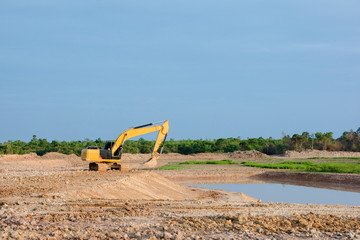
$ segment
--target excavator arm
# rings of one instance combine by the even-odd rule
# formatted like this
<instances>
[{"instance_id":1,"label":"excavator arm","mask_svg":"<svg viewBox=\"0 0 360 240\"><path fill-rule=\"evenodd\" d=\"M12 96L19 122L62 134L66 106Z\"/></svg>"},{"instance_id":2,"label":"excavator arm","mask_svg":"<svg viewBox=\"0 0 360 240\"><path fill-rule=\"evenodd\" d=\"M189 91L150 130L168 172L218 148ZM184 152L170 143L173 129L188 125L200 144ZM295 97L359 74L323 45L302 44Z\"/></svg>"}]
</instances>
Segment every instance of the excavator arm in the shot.
<instances>
[{"instance_id":1,"label":"excavator arm","mask_svg":"<svg viewBox=\"0 0 360 240\"><path fill-rule=\"evenodd\" d=\"M143 163L144 165L154 167L156 164L159 157L163 150L163 149L166 139L169 127L168 123L166 120L162 126L164 127L159 131L157 138L155 142L154 148L150 159ZM158 150L160 146L162 142L163 144L161 148L160 152L159 154Z\"/></svg>"},{"instance_id":2,"label":"excavator arm","mask_svg":"<svg viewBox=\"0 0 360 240\"><path fill-rule=\"evenodd\" d=\"M168 120L165 120L162 125L153 126L151 125L155 125L153 123L140 126L132 128L126 131L119 135L111 149L112 155L114 155L116 151L120 148L121 149L125 141L131 138L149 133L157 131L159 131L152 153L152 155L150 159L143 163L144 164L148 166L152 166L156 165L156 160L161 155L157 152L163 140L165 144L166 137L169 129L169 127ZM161 151L162 153L162 148Z\"/></svg>"}]
</instances>

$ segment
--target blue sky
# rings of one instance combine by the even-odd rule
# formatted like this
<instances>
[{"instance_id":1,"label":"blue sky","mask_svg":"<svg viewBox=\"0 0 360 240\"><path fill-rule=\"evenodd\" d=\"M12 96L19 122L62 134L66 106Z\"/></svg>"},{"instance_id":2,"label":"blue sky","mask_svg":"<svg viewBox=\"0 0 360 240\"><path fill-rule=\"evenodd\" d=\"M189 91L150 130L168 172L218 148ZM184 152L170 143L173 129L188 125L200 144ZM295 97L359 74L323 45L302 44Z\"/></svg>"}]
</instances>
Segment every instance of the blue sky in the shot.
<instances>
[{"instance_id":1,"label":"blue sky","mask_svg":"<svg viewBox=\"0 0 360 240\"><path fill-rule=\"evenodd\" d=\"M224 137L269 137L280 138L284 132L290 135L303 132L330 131L337 137L344 131L360 127L360 103L359 99L360 79L360 1L306 0L289 1L285 0L217 1L111 1L15 1L6 0L0 2L0 100L1 104L0 129L0 142L18 139L28 141L33 135L50 140L81 140L88 138L113 139L128 127L169 118L170 128L169 137L176 139L210 139Z\"/></svg>"}]
</instances>

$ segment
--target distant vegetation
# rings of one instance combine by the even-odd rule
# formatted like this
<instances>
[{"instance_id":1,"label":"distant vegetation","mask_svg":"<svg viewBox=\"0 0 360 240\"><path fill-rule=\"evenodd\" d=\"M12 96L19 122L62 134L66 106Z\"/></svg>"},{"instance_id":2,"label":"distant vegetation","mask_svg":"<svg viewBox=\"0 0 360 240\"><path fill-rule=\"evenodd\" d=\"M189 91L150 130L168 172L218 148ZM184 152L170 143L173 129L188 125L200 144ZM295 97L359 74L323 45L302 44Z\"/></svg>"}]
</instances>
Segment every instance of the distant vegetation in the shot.
<instances>
[{"instance_id":1,"label":"distant vegetation","mask_svg":"<svg viewBox=\"0 0 360 240\"><path fill-rule=\"evenodd\" d=\"M360 151L360 128L356 131L351 130L343 133L340 138L334 140L332 132L323 133L319 132L312 134L305 132L291 136L287 135L280 139L266 138L250 138L246 139L236 138L223 138L211 140L170 140L166 142L163 153L178 153L183 154L208 153L219 152L217 153L232 152L242 150L256 150L268 154L281 154L288 150L300 150L313 149L335 151ZM95 140L91 140L87 139L82 141L53 141L49 142L45 139L38 138L35 134L30 142L24 142L19 140L13 141L8 141L0 144L0 154L24 154L34 152L41 156L49 152L57 152L67 154L73 153L79 156L82 149L88 146L92 146L103 147L104 141L99 138ZM141 138L135 141L131 140L125 142L123 150L124 153L151 153L154 145L154 141L148 141Z\"/></svg>"},{"instance_id":2,"label":"distant vegetation","mask_svg":"<svg viewBox=\"0 0 360 240\"><path fill-rule=\"evenodd\" d=\"M277 169L288 169L301 170L309 172L320 172L343 173L360 173L360 164L344 163L314 163L307 161L294 162L290 161L284 161L286 162L271 164L264 163L248 162L241 162L244 166L264 168Z\"/></svg>"}]
</instances>

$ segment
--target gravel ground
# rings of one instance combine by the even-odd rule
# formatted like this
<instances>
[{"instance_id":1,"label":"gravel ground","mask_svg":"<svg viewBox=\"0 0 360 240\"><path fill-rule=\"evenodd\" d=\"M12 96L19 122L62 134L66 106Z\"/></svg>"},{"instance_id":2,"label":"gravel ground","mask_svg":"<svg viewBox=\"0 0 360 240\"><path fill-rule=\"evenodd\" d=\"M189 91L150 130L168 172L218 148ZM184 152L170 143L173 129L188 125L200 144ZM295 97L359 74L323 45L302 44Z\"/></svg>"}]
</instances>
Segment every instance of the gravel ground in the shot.
<instances>
[{"instance_id":1,"label":"gravel ground","mask_svg":"<svg viewBox=\"0 0 360 240\"><path fill-rule=\"evenodd\" d=\"M43 158L34 156L24 157L0 158L0 239L360 239L360 206L309 204L263 203L244 194L187 187L180 184L197 184L203 182L239 182L246 183L260 181L252 178L265 171L237 166L203 166L188 170L158 171L139 170L123 173L115 171L103 172L87 172L87 164L75 156L65 156L58 154L53 154ZM179 162L189 159L185 157L175 156ZM147 156L139 156L139 163ZM173 160L164 158L163 164ZM205 160L210 156L198 157Z\"/></svg>"}]
</instances>

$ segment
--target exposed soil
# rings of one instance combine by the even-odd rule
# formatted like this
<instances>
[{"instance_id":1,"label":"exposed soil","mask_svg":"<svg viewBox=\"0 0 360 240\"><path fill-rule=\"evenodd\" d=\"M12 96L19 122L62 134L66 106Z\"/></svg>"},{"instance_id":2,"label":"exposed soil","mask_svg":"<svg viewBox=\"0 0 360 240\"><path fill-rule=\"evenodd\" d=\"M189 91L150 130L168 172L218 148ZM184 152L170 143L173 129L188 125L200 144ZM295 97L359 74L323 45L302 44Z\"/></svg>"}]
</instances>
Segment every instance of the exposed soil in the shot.
<instances>
[{"instance_id":1,"label":"exposed soil","mask_svg":"<svg viewBox=\"0 0 360 240\"><path fill-rule=\"evenodd\" d=\"M230 159L239 159L243 160L260 159L269 158L269 156L265 154L255 150L250 150L252 151L237 151L230 153L226 153L228 154Z\"/></svg>"},{"instance_id":2,"label":"exposed soil","mask_svg":"<svg viewBox=\"0 0 360 240\"><path fill-rule=\"evenodd\" d=\"M284 155L285 157L292 158L302 158L321 157L360 157L360 152L356 152L338 151L330 151L310 150L305 150L303 151L286 151Z\"/></svg>"},{"instance_id":3,"label":"exposed soil","mask_svg":"<svg viewBox=\"0 0 360 240\"><path fill-rule=\"evenodd\" d=\"M290 179L302 183L305 178L311 183L322 178L325 185L336 180L359 188L358 175L318 174L305 175L245 167L238 165L209 165L193 166L189 169L179 170L147 170L139 164L150 157L146 154L132 155L124 154L123 158L132 170L128 173L115 171L101 172L87 172L88 163L82 161L75 155L64 155L56 153L50 153L40 157L33 154L0 156L0 239L169 239L302 239L360 239L360 206L350 206L311 204L263 203L245 194L189 187L183 185L209 183L250 183ZM268 157L254 153L216 154L201 154L186 156L175 154L165 154L158 160L159 166L167 163L194 160L200 161L230 159L235 161Z\"/></svg>"}]
</instances>

